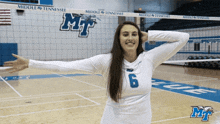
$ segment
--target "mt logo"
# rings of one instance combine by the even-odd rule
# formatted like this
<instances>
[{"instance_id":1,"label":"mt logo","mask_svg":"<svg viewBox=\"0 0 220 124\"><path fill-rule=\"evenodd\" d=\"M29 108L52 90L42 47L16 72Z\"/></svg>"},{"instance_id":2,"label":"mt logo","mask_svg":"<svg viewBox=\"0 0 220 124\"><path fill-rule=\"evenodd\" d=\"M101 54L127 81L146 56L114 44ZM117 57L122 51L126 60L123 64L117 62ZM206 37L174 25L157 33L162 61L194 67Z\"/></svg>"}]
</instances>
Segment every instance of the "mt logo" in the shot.
<instances>
[{"instance_id":1,"label":"mt logo","mask_svg":"<svg viewBox=\"0 0 220 124\"><path fill-rule=\"evenodd\" d=\"M213 112L213 108L210 106L204 106L206 107L200 106L191 106L192 108L192 113L190 117L193 118L202 118L202 121L206 122L207 120L208 122L209 116L210 114L211 116Z\"/></svg>"},{"instance_id":2,"label":"mt logo","mask_svg":"<svg viewBox=\"0 0 220 124\"><path fill-rule=\"evenodd\" d=\"M64 13L63 17L63 21L60 27L60 30L63 31L79 31L79 33L78 37L80 37L87 38L89 34L89 28L93 28L94 27L96 23L96 19L93 19L91 18L95 16L88 16L80 14L78 14Z\"/></svg>"}]
</instances>

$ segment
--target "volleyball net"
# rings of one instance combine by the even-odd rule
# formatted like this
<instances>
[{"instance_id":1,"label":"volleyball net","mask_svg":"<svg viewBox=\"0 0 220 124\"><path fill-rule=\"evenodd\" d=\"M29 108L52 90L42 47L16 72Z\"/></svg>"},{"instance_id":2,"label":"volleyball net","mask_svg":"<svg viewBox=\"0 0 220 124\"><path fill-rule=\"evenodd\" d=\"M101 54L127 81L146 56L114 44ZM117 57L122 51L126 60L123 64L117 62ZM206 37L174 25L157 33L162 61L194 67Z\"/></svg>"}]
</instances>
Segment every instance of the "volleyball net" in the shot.
<instances>
[{"instance_id":1,"label":"volleyball net","mask_svg":"<svg viewBox=\"0 0 220 124\"><path fill-rule=\"evenodd\" d=\"M65 8L59 8L42 6L11 4L0 4L0 7L3 12L1 12L0 19L2 23L0 27L0 35L1 65L5 61L11 59L16 59L11 56L11 53L14 53L24 57L30 59L52 61L50 60L65 61L69 61L86 58L99 54L111 52L115 31L119 23L126 21L131 21L136 22L139 20L143 19L142 23L140 22L140 26L144 26L144 31L148 30L172 30L190 33L190 38L187 44L175 55L166 62L163 63L170 63L185 64L191 62L201 62L205 60L218 63L220 55L220 17L195 16L181 15L173 15L149 13L116 12L100 10L77 10ZM143 46L145 50L149 50L162 44L163 42L150 43L148 42ZM7 25L5 23L9 21L11 22ZM11 44L17 44L12 47Z\"/></svg>"}]
</instances>

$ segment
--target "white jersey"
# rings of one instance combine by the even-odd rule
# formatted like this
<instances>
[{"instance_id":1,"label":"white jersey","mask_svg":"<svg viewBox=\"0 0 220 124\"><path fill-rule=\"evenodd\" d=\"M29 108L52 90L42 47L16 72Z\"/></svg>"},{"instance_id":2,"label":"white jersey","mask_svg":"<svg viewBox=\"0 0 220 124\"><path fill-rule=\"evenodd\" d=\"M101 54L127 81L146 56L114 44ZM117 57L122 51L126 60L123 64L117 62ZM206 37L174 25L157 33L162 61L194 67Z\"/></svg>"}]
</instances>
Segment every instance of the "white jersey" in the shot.
<instances>
[{"instance_id":1,"label":"white jersey","mask_svg":"<svg viewBox=\"0 0 220 124\"><path fill-rule=\"evenodd\" d=\"M155 68L163 62L167 60L174 55L188 42L189 36L187 33L174 32L170 31L156 31L152 31L148 31L148 41L169 41L166 43L149 51L145 51L139 55L135 61L131 63L124 59L123 64L122 76L123 80L122 91L122 97L119 101L119 103L114 102L108 94L108 100L107 100L105 109L101 120L101 124L151 124L151 106L150 102L151 82L153 72ZM47 69L61 71L71 71L78 70L88 72L94 74L102 74L105 80L105 83L107 83L111 58L111 53L107 54L103 54L99 55L86 59L69 62L55 61L40 61L30 60L29 67Z\"/></svg>"}]
</instances>

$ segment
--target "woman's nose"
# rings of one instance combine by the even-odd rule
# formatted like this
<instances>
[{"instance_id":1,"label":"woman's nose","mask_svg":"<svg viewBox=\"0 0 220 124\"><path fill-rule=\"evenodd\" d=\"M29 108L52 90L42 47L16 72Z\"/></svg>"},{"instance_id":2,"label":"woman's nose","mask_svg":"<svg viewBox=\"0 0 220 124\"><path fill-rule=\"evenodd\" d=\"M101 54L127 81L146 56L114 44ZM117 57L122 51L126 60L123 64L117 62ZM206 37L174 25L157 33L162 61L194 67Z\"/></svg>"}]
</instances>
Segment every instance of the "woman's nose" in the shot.
<instances>
[{"instance_id":1,"label":"woman's nose","mask_svg":"<svg viewBox=\"0 0 220 124\"><path fill-rule=\"evenodd\" d=\"M133 39L132 35L129 35L130 36L128 37L131 41Z\"/></svg>"}]
</instances>

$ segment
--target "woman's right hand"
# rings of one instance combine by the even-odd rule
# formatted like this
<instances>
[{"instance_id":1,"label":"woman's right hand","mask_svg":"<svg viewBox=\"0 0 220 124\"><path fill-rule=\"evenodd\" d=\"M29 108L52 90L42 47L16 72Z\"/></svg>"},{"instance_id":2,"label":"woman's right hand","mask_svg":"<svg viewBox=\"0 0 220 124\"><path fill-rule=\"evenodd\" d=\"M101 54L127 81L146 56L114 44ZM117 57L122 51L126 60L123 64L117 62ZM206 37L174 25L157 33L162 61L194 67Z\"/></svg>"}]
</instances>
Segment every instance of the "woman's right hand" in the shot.
<instances>
[{"instance_id":1,"label":"woman's right hand","mask_svg":"<svg viewBox=\"0 0 220 124\"><path fill-rule=\"evenodd\" d=\"M142 43L145 43L148 39L148 33L143 31L141 31L142 35L141 40L142 38Z\"/></svg>"},{"instance_id":2,"label":"woman's right hand","mask_svg":"<svg viewBox=\"0 0 220 124\"><path fill-rule=\"evenodd\" d=\"M5 70L8 71L10 72L8 73L12 73L20 71L25 69L28 68L29 63L29 59L24 58L20 56L13 54L11 55L13 56L18 59L14 61L10 61L4 62L4 67L12 67L8 69Z\"/></svg>"}]
</instances>

